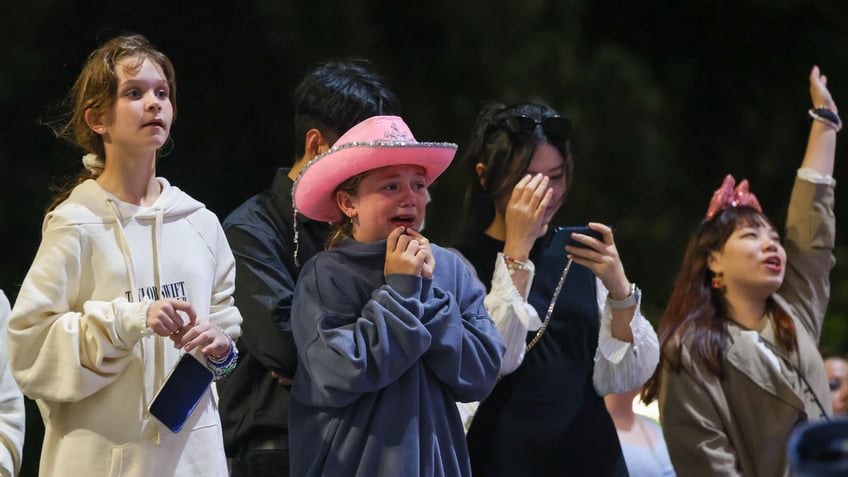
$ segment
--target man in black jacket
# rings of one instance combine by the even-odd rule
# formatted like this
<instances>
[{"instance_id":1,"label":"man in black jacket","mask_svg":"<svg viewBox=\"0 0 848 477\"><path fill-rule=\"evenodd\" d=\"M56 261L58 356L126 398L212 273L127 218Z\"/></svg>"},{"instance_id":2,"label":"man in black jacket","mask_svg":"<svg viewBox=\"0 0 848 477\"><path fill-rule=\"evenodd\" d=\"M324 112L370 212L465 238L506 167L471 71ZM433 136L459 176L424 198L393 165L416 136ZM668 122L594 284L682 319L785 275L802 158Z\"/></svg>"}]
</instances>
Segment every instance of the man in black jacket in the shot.
<instances>
[{"instance_id":1,"label":"man in black jacket","mask_svg":"<svg viewBox=\"0 0 848 477\"><path fill-rule=\"evenodd\" d=\"M322 250L329 229L328 224L312 221L299 214L295 219L291 196L293 181L308 162L326 150L349 128L373 115L400 115L399 101L365 60L334 60L320 64L304 77L295 92L295 159L292 168L279 168L270 188L249 199L227 217L223 225L236 261L236 278L235 301L243 317L242 335L238 342L240 362L230 376L218 383L226 453L231 460L233 477L289 476L288 432L288 407L290 387L297 365L297 357L290 326L290 316L293 293L300 268L306 260Z\"/></svg>"}]
</instances>

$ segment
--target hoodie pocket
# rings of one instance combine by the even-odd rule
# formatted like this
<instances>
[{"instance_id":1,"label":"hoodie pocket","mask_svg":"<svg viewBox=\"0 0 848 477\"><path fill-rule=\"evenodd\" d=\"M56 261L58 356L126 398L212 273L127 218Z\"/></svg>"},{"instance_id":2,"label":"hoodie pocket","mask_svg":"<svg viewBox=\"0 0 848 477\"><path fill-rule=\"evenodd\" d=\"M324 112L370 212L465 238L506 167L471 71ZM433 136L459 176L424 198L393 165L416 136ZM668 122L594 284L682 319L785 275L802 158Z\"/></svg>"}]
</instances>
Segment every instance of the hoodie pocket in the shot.
<instances>
[{"instance_id":1,"label":"hoodie pocket","mask_svg":"<svg viewBox=\"0 0 848 477\"><path fill-rule=\"evenodd\" d=\"M174 469L178 452L173 455L160 455L163 453L157 451L158 446L151 440L113 447L111 453L111 462L107 476L114 477L138 477L154 475L168 475L167 469Z\"/></svg>"}]
</instances>

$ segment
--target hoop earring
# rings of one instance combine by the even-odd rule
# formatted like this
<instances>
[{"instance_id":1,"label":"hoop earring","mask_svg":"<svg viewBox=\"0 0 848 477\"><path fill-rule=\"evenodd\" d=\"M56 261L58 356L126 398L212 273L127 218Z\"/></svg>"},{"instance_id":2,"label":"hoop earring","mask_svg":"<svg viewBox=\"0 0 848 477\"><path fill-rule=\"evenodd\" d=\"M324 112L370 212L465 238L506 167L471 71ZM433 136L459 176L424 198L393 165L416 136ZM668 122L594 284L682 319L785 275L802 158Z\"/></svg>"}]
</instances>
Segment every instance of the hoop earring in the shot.
<instances>
[{"instance_id":1,"label":"hoop earring","mask_svg":"<svg viewBox=\"0 0 848 477\"><path fill-rule=\"evenodd\" d=\"M711 280L711 287L715 289L720 289L724 286L723 279L723 273L719 272L715 273Z\"/></svg>"}]
</instances>

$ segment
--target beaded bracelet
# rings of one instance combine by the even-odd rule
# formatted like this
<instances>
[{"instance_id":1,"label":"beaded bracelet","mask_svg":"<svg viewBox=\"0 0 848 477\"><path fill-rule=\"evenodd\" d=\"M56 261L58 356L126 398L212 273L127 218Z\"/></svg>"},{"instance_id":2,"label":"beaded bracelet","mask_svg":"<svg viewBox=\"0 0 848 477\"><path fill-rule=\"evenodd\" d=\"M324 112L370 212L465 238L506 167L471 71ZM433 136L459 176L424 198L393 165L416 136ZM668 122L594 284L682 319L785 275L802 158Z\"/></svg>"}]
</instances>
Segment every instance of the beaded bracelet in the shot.
<instances>
[{"instance_id":1,"label":"beaded bracelet","mask_svg":"<svg viewBox=\"0 0 848 477\"><path fill-rule=\"evenodd\" d=\"M236 366L238 361L238 357L237 350L229 355L227 360L219 364L211 362L207 356L207 360L211 366L211 370L213 373L215 380L221 379L231 373Z\"/></svg>"},{"instance_id":2,"label":"beaded bracelet","mask_svg":"<svg viewBox=\"0 0 848 477\"><path fill-rule=\"evenodd\" d=\"M215 365L220 365L228 361L235 352L235 348L233 344L232 340L230 340L230 346L226 353L220 355L208 354L207 358L209 362Z\"/></svg>"},{"instance_id":3,"label":"beaded bracelet","mask_svg":"<svg viewBox=\"0 0 848 477\"><path fill-rule=\"evenodd\" d=\"M233 352L233 350L237 351L234 341L225 331L224 329L219 326L215 326L228 340L230 345L225 353L218 355L211 354L207 355L207 357L211 363L219 364L227 360Z\"/></svg>"},{"instance_id":4,"label":"beaded bracelet","mask_svg":"<svg viewBox=\"0 0 848 477\"><path fill-rule=\"evenodd\" d=\"M211 370L216 378L213 379L217 380L226 376L236 367L239 355L238 349L231 337L225 334L230 342L230 346L228 351L225 355L221 356L206 355L206 358L212 369Z\"/></svg>"},{"instance_id":5,"label":"beaded bracelet","mask_svg":"<svg viewBox=\"0 0 848 477\"><path fill-rule=\"evenodd\" d=\"M817 108L808 110L808 114L814 119L822 122L832 127L837 133L842 129L842 123L841 119L837 113L825 107L821 106Z\"/></svg>"},{"instance_id":6,"label":"beaded bracelet","mask_svg":"<svg viewBox=\"0 0 848 477\"><path fill-rule=\"evenodd\" d=\"M525 262L517 260L503 253L503 258L505 262L506 267L511 277L518 271L530 271L530 266Z\"/></svg>"}]
</instances>

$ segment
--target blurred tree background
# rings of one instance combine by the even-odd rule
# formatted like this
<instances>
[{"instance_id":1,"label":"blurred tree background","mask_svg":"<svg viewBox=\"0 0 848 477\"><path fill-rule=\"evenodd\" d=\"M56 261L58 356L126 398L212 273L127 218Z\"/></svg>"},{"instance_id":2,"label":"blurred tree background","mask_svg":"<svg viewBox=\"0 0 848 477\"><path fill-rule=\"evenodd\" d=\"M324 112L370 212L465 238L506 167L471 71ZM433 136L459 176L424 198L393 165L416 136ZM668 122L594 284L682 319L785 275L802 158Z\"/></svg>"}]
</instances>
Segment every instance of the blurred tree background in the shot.
<instances>
[{"instance_id":1,"label":"blurred tree background","mask_svg":"<svg viewBox=\"0 0 848 477\"><path fill-rule=\"evenodd\" d=\"M848 3L834 0L739 0L734 2L651 0L632 2L609 0L480 0L412 2L255 0L242 2L69 2L53 0L2 1L7 39L0 48L0 211L0 286L13 301L39 243L43 211L50 198L50 185L79 172L81 152L55 139L42 120L51 119L89 52L114 35L129 31L143 33L172 58L177 70L179 117L172 130L174 150L160 161L159 172L223 218L241 202L268 185L276 167L289 164L293 156L291 94L301 75L322 58L353 56L369 58L404 102L404 117L420 140L449 140L464 145L480 106L489 99L510 102L539 98L575 120L576 183L556 222L573 225L595 219L615 225L618 246L630 278L643 288L646 314L656 323L672 285L687 236L705 212L709 198L726 173L748 178L770 218L782 224L791 183L804 151L809 122L808 74L813 64L821 65L837 103L848 112ZM437 243L450 245L464 219L459 206L470 174L458 161L433 187L426 232ZM822 344L830 352L848 352L848 244L843 220L839 226L831 305ZM24 475L35 475L40 445L40 420L30 401ZM837 163L835 177L848 184L848 170ZM844 161L844 147L840 146L836 163ZM837 214L846 195L839 192Z\"/></svg>"}]
</instances>

